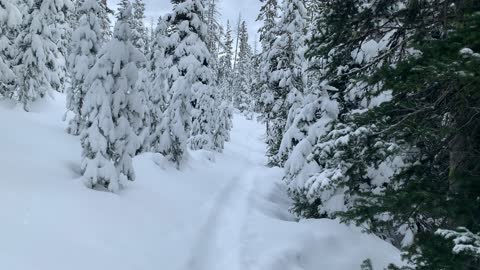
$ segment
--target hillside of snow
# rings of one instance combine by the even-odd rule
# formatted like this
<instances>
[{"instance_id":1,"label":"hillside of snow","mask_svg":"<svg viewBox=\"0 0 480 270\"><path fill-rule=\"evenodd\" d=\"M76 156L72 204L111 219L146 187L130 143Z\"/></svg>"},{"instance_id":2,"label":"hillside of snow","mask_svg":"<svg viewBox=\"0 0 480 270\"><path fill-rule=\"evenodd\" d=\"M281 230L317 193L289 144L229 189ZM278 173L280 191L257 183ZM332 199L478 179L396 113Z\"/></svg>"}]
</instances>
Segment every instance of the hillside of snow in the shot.
<instances>
[{"instance_id":1,"label":"hillside of snow","mask_svg":"<svg viewBox=\"0 0 480 270\"><path fill-rule=\"evenodd\" d=\"M390 263L400 263L399 250L374 236L363 234L359 230L331 220L308 220L299 222L287 211L290 203L281 180L283 170L265 167L264 127L239 115L235 116L232 137L223 154L213 154L201 151L191 152L186 168L179 171L157 154L142 154L134 159L137 180L117 194L86 189L80 179L80 146L78 138L66 134L62 116L65 110L64 96L56 94L54 100L43 100L33 105L29 113L5 101L0 102L0 174L0 269L19 270L159 270L216 270L298 270L357 270L364 259L371 258L375 269L382 269Z\"/></svg>"}]
</instances>

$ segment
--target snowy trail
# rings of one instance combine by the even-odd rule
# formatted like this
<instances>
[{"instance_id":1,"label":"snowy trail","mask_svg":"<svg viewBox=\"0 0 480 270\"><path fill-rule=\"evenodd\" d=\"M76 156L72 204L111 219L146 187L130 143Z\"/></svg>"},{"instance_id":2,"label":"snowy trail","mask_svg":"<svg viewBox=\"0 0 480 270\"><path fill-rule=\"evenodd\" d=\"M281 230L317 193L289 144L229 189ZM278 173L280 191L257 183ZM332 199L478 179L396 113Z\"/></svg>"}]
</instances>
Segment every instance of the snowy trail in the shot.
<instances>
[{"instance_id":1,"label":"snowy trail","mask_svg":"<svg viewBox=\"0 0 480 270\"><path fill-rule=\"evenodd\" d=\"M399 251L376 237L363 234L357 229L329 220L307 220L299 222L288 212L290 202L281 179L283 172L281 168L265 168L264 126L236 114L230 140L222 154L216 154L213 162L211 153L193 151L185 169L179 171L156 154L146 153L135 158L134 163L137 179L119 194L89 190L83 186L79 178L80 146L77 138L65 134L65 123L61 121L65 106L65 97L57 94L55 100L45 100L32 106L32 112L26 113L7 102L0 102L0 122L6 132L0 134L0 240L0 269L29 270L159 270L316 270L320 269L343 270L358 269L364 259L371 258L375 269L383 269L388 263L400 261Z\"/></svg>"},{"instance_id":2,"label":"snowy trail","mask_svg":"<svg viewBox=\"0 0 480 270\"><path fill-rule=\"evenodd\" d=\"M243 233L242 223L246 220L248 206L244 198L245 188L240 185L248 183L242 177L231 179L219 193L212 202L210 211L204 224L199 227L198 236L191 250L191 258L185 268L185 270L190 269L206 270L223 269L228 266L233 270L240 269L236 267L241 265L242 249L241 244Z\"/></svg>"},{"instance_id":3,"label":"snowy trail","mask_svg":"<svg viewBox=\"0 0 480 270\"><path fill-rule=\"evenodd\" d=\"M233 177L229 179L208 204L206 217L202 224L199 228L197 233L198 235L190 252L191 256L183 270L195 269L200 270L230 269L231 270L245 270L244 254L248 248L248 243L246 243L246 237L249 215L252 212L250 199L257 180L258 167L263 168L262 164L254 164L263 162L263 155L258 155L264 151L262 143L251 143L260 139L261 133L258 133L259 127L251 128L249 133L244 133L243 136L234 136L238 134L233 130L232 144L240 147L238 148L247 148L248 151L236 152L236 160L240 161L241 174Z\"/></svg>"}]
</instances>

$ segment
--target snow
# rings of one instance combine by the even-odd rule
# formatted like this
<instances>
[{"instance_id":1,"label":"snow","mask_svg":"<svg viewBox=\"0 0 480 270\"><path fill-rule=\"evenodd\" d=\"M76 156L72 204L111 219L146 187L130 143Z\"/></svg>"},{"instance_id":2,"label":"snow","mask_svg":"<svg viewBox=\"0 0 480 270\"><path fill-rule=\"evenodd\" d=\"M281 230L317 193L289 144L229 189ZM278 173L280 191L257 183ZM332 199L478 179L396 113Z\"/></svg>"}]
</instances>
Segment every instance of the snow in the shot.
<instances>
[{"instance_id":1,"label":"snow","mask_svg":"<svg viewBox=\"0 0 480 270\"><path fill-rule=\"evenodd\" d=\"M374 236L360 233L360 229L341 224L334 220L305 220L298 222L287 210L291 203L287 196L282 182L283 170L278 168L266 168L265 146L261 139L264 135L263 126L236 114L230 142L226 143L223 155L204 151L190 151L187 163L181 172L159 154L145 153L133 159L137 178L117 194L85 188L80 179L81 148L78 138L65 134L66 123L61 121L65 106L65 96L54 93L55 100L44 99L33 103L29 113L6 101L0 101L0 122L4 131L0 136L0 240L0 269L31 270L98 270L147 270L152 269L187 270L243 269L260 270L304 269L309 270L325 269L346 270L359 269L363 260L370 258L375 269L383 269L389 262L400 263L400 255L397 249Z\"/></svg>"}]
</instances>

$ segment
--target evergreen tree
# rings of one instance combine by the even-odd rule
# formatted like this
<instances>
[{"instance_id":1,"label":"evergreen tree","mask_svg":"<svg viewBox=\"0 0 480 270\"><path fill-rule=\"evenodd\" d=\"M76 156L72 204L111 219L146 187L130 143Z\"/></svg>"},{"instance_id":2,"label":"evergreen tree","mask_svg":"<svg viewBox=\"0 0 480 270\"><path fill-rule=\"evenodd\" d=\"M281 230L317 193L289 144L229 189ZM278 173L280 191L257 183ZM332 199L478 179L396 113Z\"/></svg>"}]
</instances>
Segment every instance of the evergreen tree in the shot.
<instances>
[{"instance_id":1,"label":"evergreen tree","mask_svg":"<svg viewBox=\"0 0 480 270\"><path fill-rule=\"evenodd\" d=\"M276 37L276 25L278 17L278 5L277 0L260 0L263 4L258 17L256 21L263 21L263 25L259 30L260 40L262 47L262 52L260 56L259 75L258 89L261 94L260 100L257 101L261 110L261 115L260 119L266 124L266 133L268 139L276 135L272 123L273 116L274 96L273 92L270 86L271 74L271 70L277 65L276 60L273 56L273 43ZM269 151L269 156L272 157L275 151Z\"/></svg>"},{"instance_id":2,"label":"evergreen tree","mask_svg":"<svg viewBox=\"0 0 480 270\"><path fill-rule=\"evenodd\" d=\"M360 168L382 163L394 157L402 157L404 165L389 178L383 189L375 192L368 190L355 195L359 197L349 212L343 216L347 219L370 224L372 231L387 231L401 226L415 235L408 243L403 242L407 258L419 269L476 269L480 264L480 260L475 253L460 249L453 243L436 234L437 229L456 230L461 227L460 232L444 234L448 239L463 234L466 244L475 239L468 231L478 232L480 227L478 198L480 194L478 158L480 119L476 108L480 102L478 83L478 72L480 40L479 32L480 26L480 4L475 1L454 1L442 3L434 1L422 6L409 6L410 18L401 18L407 29L414 29L410 41L416 53L406 57L394 66L386 66L375 74L370 84L377 84L382 81L379 91L391 91L391 100L374 109L368 114L356 116L354 123L359 126L369 126L370 130L359 143L367 148L369 140L376 143L370 156L356 165ZM379 220L369 217L383 214L388 213L390 218ZM422 18L422 24L418 23L417 18ZM452 254L452 249L459 251ZM351 181L356 179L354 174Z\"/></svg>"},{"instance_id":3,"label":"evergreen tree","mask_svg":"<svg viewBox=\"0 0 480 270\"><path fill-rule=\"evenodd\" d=\"M98 186L102 186L113 192L117 192L127 181L133 181L135 176L131 160L140 146L134 127L134 123L142 122L144 105L139 103L140 99L134 87L138 76L138 68L143 56L133 45L131 39L132 34L129 24L131 16L131 6L127 3L124 9L119 10L117 22L115 26L113 39L107 43L98 56L96 63L87 76L86 83L88 87L82 108L82 114L87 120L86 128L82 131L81 140L83 149L82 158L82 166L84 181L87 187L94 188Z\"/></svg>"},{"instance_id":4,"label":"evergreen tree","mask_svg":"<svg viewBox=\"0 0 480 270\"><path fill-rule=\"evenodd\" d=\"M102 0L100 3L101 11L99 17L101 21L101 24L100 22L102 32L101 37L101 45L105 44L110 40L112 36L111 25L110 15L114 13L113 12L112 10L108 8L107 2L106 0Z\"/></svg>"},{"instance_id":5,"label":"evergreen tree","mask_svg":"<svg viewBox=\"0 0 480 270\"><path fill-rule=\"evenodd\" d=\"M263 24L258 31L260 35L260 41L264 52L268 51L275 37L273 30L276 25L276 20L278 17L278 4L277 0L260 0L263 4L261 8L260 12L257 18L257 21L263 21Z\"/></svg>"},{"instance_id":6,"label":"evergreen tree","mask_svg":"<svg viewBox=\"0 0 480 270\"><path fill-rule=\"evenodd\" d=\"M170 99L170 95L168 91L168 78L169 70L172 65L172 55L166 55L166 50L171 47L169 43L169 38L167 35L168 23L166 18L160 17L155 31L152 45L152 49L149 58L148 70L150 74L150 81L151 89L150 89L148 106L149 110L150 126L150 132L149 145L153 152L161 152L162 143L161 138L163 132L162 127L162 122Z\"/></svg>"},{"instance_id":7,"label":"evergreen tree","mask_svg":"<svg viewBox=\"0 0 480 270\"><path fill-rule=\"evenodd\" d=\"M232 109L229 102L221 99L217 97L215 107L218 108L215 114L214 122L213 143L213 150L221 153L223 151L225 143L230 140L230 132L233 126L232 121L233 114Z\"/></svg>"},{"instance_id":8,"label":"evergreen tree","mask_svg":"<svg viewBox=\"0 0 480 270\"><path fill-rule=\"evenodd\" d=\"M52 91L61 91L64 81L63 75L65 61L62 52L57 44L61 38L60 28L64 17L64 10L69 8L68 1L46 0L35 0L27 5L27 12L22 21L22 29L16 39L15 44L17 51L14 63L15 74L17 75L15 97L24 107L28 112L31 103L39 98L43 97Z\"/></svg>"},{"instance_id":9,"label":"evergreen tree","mask_svg":"<svg viewBox=\"0 0 480 270\"><path fill-rule=\"evenodd\" d=\"M215 74L214 72L215 62L210 53L207 43L208 39L207 30L209 25L200 19L196 24L196 29L192 32L194 33L190 38L194 39L195 48L188 48L187 55L193 57L190 63L191 68L195 68L195 74L191 81L191 87L194 97L193 102L194 106L191 133L191 137L189 141L190 147L194 150L204 149L207 150L214 150L213 140L215 128L215 119L217 107L215 105L216 96L215 95L215 89L216 83L213 77ZM204 9L200 7L198 15L199 19L204 18L203 13L201 13ZM201 0L198 5L202 5Z\"/></svg>"},{"instance_id":10,"label":"evergreen tree","mask_svg":"<svg viewBox=\"0 0 480 270\"><path fill-rule=\"evenodd\" d=\"M12 97L14 89L15 79L12 63L15 49L13 40L18 30L18 26L22 23L22 15L14 3L9 0L1 0L0 3L0 97Z\"/></svg>"},{"instance_id":11,"label":"evergreen tree","mask_svg":"<svg viewBox=\"0 0 480 270\"><path fill-rule=\"evenodd\" d=\"M287 123L288 114L291 109L293 114L301 102L302 94L304 86L304 66L305 61L304 54L304 41L306 26L306 11L302 0L287 0L283 2L282 12L282 16L275 29L277 36L269 49L267 57L264 72L268 72L264 76L268 77L268 83L262 87L268 87L263 102L267 106L263 116L268 125L267 139L269 163L271 165L282 166L289 154L284 151L279 154L283 134L288 127Z\"/></svg>"},{"instance_id":12,"label":"evergreen tree","mask_svg":"<svg viewBox=\"0 0 480 270\"><path fill-rule=\"evenodd\" d=\"M305 52L305 38L307 22L307 14L303 0L287 0L283 2L282 15L277 32L281 34L275 41L273 46L274 50L278 50L279 54L276 56L278 63L277 67L272 72L272 77L275 101L277 105L279 100L286 99L282 102L287 105L283 109L288 109L287 118L283 119L285 124L282 128L283 132L289 128L292 124L300 106L301 106L305 87L305 74L304 74L306 63L304 52ZM291 151L291 147L282 148L280 144L277 156L274 158L278 164L283 165L289 155L289 151ZM280 113L282 117L286 112L280 112L282 108L279 108L277 112L274 107L274 113ZM277 142L274 142L275 147L268 149L271 151L275 149ZM284 139L282 135L280 142ZM276 88L277 85L280 89ZM274 123L278 122L274 120Z\"/></svg>"},{"instance_id":13,"label":"evergreen tree","mask_svg":"<svg viewBox=\"0 0 480 270\"><path fill-rule=\"evenodd\" d=\"M138 78L135 85L135 90L138 94L136 96L138 104L143 104L143 111L139 112L143 115L141 121L135 122L132 126L140 141L140 147L137 153L141 153L147 151L150 147L149 141L151 124L152 119L150 117L149 109L148 105L149 105L150 94L152 90L152 86L149 73L145 66L146 62L141 60L140 64L142 68L138 72ZM146 59L142 52L142 59Z\"/></svg>"},{"instance_id":14,"label":"evergreen tree","mask_svg":"<svg viewBox=\"0 0 480 270\"><path fill-rule=\"evenodd\" d=\"M211 72L208 66L209 53L205 43L206 26L203 21L203 13L204 9L203 2L199 0L172 0L173 12L169 18L170 30L169 41L170 45L166 51L167 57L173 58L168 81L169 92L172 97L165 112L161 127L162 133L159 151L180 167L185 157L187 141L191 136L203 136L199 127L201 119L194 115L193 107L199 110L198 105L208 101L209 95L209 81L211 77ZM197 124L195 133L192 133L192 118L196 119ZM204 93L205 99L198 102Z\"/></svg>"},{"instance_id":15,"label":"evergreen tree","mask_svg":"<svg viewBox=\"0 0 480 270\"><path fill-rule=\"evenodd\" d=\"M69 54L73 29L73 27L77 24L72 22L76 6L72 0L61 1L55 0L58 10L55 16L51 18L51 28L52 37L55 37L55 42L57 46L59 54L57 59L58 71L58 76L60 80L60 88L56 91L63 92L67 89L65 87L70 80L70 75L69 73L67 59Z\"/></svg>"},{"instance_id":16,"label":"evergreen tree","mask_svg":"<svg viewBox=\"0 0 480 270\"><path fill-rule=\"evenodd\" d=\"M78 27L73 31L71 50L68 60L69 69L71 73L71 86L67 94L67 109L75 115L69 122L68 133L75 135L79 135L85 126L85 120L81 113L86 91L85 83L85 79L88 73L95 63L96 57L100 50L102 33L100 16L103 9L96 0L85 0L79 1L80 5L76 11L79 17Z\"/></svg>"},{"instance_id":17,"label":"evergreen tree","mask_svg":"<svg viewBox=\"0 0 480 270\"><path fill-rule=\"evenodd\" d=\"M295 203L293 209L299 215L309 217L341 217L346 221L354 221L395 245L404 248L406 257L418 269L477 269L479 260L467 252L451 253L455 244L441 237L453 238L465 232L453 232L459 226L465 226L467 231L479 231L477 193L478 166L473 165L478 158L478 118L474 108L478 101L476 85L478 53L478 17L479 3L475 1L395 1L352 1L319 1L315 3L316 30L310 42L309 58L314 80L319 82L321 93L326 93L338 109L322 111L307 108L318 92L314 82L308 84L306 97L285 137L297 142L286 164L286 180ZM447 230L447 234L434 234L439 227Z\"/></svg>"},{"instance_id":18,"label":"evergreen tree","mask_svg":"<svg viewBox=\"0 0 480 270\"><path fill-rule=\"evenodd\" d=\"M245 113L253 111L252 104L253 103L251 90L252 90L253 81L252 70L252 51L249 42L248 35L248 31L245 20L241 24L239 36L239 50L237 64L234 71L235 73L235 78L233 83L234 101L234 106L240 110L240 111Z\"/></svg>"},{"instance_id":19,"label":"evergreen tree","mask_svg":"<svg viewBox=\"0 0 480 270\"><path fill-rule=\"evenodd\" d=\"M233 95L232 89L233 85L233 71L232 67L233 51L233 40L231 27L229 22L227 21L226 31L224 36L222 52L220 56L218 68L218 76L219 86L221 94L221 99L232 103Z\"/></svg>"},{"instance_id":20,"label":"evergreen tree","mask_svg":"<svg viewBox=\"0 0 480 270\"><path fill-rule=\"evenodd\" d=\"M143 0L134 0L132 4L133 15L130 20L130 26L132 30L132 44L145 56L148 51L147 39L148 40L147 30L144 24L145 16L145 5ZM135 86L137 92L140 99L138 102L144 104L148 103L150 89L152 88L148 72L146 68L146 62L142 62L142 67L139 71L139 77ZM148 141L150 131L151 121L150 117L145 117L141 122L135 123L134 128L141 142L141 146L138 152L143 152L149 148ZM149 114L145 115L149 116Z\"/></svg>"},{"instance_id":21,"label":"evergreen tree","mask_svg":"<svg viewBox=\"0 0 480 270\"><path fill-rule=\"evenodd\" d=\"M313 83L308 91L315 96L322 92L324 97L326 92L337 104L333 118L320 111L313 124L307 123L308 134L302 139L303 134L293 132L288 135L287 139L294 139L290 141L284 140L284 146L288 147L300 141L292 150L292 154L287 163L287 173L286 177L290 192L295 202L294 211L301 215L316 217L334 217L336 213L349 209L353 203L353 194L349 191L376 189L384 184L387 176L384 170L388 168L389 173L397 170L402 161L394 158L368 168L356 166L356 162L367 159L363 157L357 159L348 156L357 153L366 154L375 147L369 144L358 150L354 145L360 145L359 141L370 129L354 125L351 121L352 116L359 112L363 112L388 100L388 93L380 93L374 94L378 86L369 86L364 78L373 74L378 68L377 63L388 65L395 62L396 57L402 50L395 41L400 39L403 35L397 35L389 29L398 22L391 14L399 9L394 2L385 5L379 2L365 9L363 3L353 1L339 1L332 5L321 2L316 23L317 30L310 43L309 58L310 56ZM398 243L398 234L386 231L376 232L381 236ZM293 152L302 154L300 160L295 162ZM376 181L365 181L367 173ZM353 174L357 176L358 181L350 181ZM293 126L291 131L298 129L298 123ZM301 112L295 117L298 119L303 117ZM366 23L357 23L360 17ZM316 90L315 84L319 84L322 88ZM362 33L361 38L353 32ZM313 139L309 139L312 133Z\"/></svg>"},{"instance_id":22,"label":"evergreen tree","mask_svg":"<svg viewBox=\"0 0 480 270\"><path fill-rule=\"evenodd\" d=\"M206 37L206 44L208 49L211 54L213 63L211 64L217 65L216 60L218 59L219 49L219 45L221 38L221 33L222 29L221 25L218 20L219 11L218 10L218 5L221 0L206 0L205 7L205 21L207 25L207 31L208 35Z\"/></svg>"},{"instance_id":23,"label":"evergreen tree","mask_svg":"<svg viewBox=\"0 0 480 270\"><path fill-rule=\"evenodd\" d=\"M145 4L143 0L134 0L132 4L133 10L134 10L133 15L131 22L133 42L134 46L140 50L145 56L148 51L148 46L147 41L148 37L147 30L144 23L145 17Z\"/></svg>"}]
</instances>

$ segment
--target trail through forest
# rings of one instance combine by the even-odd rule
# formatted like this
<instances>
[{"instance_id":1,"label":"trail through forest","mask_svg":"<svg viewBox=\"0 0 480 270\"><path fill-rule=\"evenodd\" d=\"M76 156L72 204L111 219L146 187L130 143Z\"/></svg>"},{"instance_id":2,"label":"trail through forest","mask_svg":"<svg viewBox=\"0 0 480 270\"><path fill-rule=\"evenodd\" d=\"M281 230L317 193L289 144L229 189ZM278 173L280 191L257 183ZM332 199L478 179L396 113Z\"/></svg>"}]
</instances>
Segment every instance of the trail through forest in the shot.
<instances>
[{"instance_id":1,"label":"trail through forest","mask_svg":"<svg viewBox=\"0 0 480 270\"><path fill-rule=\"evenodd\" d=\"M398 250L374 236L362 234L359 229L349 227L330 220L306 220L298 222L287 210L290 204L282 179L282 169L263 166L266 162L263 125L236 113L230 141L221 155L203 151L190 151L186 166L180 171L158 154L146 153L135 158L134 163L138 178L117 194L84 188L80 179L79 168L80 153L78 138L64 133L66 124L61 120L64 109L64 95L56 94L53 101L47 99L34 104L30 113L8 102L0 102L0 120L7 130L16 130L18 134L30 134L27 139L5 133L0 142L0 169L3 173L0 182L0 209L2 224L0 235L0 268L25 270L102 269L128 270L143 269L213 270L218 269L240 270L327 269L350 270L358 268L364 259L371 258L377 270L400 259ZM38 153L49 153L47 157Z\"/></svg>"}]
</instances>

